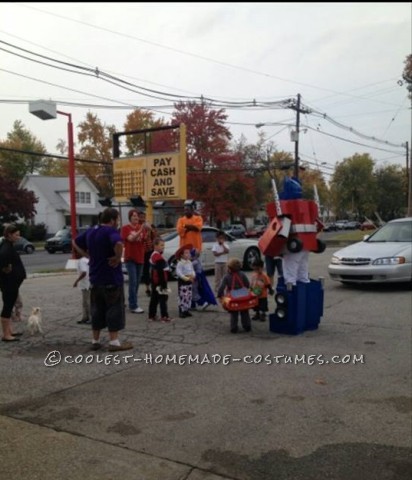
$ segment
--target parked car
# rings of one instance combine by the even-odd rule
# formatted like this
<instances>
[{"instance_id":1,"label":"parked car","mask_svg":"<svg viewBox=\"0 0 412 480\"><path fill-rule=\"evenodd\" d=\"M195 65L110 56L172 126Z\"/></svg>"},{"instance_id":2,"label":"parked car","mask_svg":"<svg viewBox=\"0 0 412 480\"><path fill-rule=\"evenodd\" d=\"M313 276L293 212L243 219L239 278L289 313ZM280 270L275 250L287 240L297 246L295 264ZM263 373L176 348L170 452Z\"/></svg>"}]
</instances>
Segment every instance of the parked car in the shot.
<instances>
[{"instance_id":1,"label":"parked car","mask_svg":"<svg viewBox=\"0 0 412 480\"><path fill-rule=\"evenodd\" d=\"M258 225L253 228L248 230L244 233L244 236L247 238L259 238L265 231L267 227L266 225Z\"/></svg>"},{"instance_id":2,"label":"parked car","mask_svg":"<svg viewBox=\"0 0 412 480\"><path fill-rule=\"evenodd\" d=\"M59 251L66 253L70 253L72 250L72 237L70 228L63 228L57 232L54 236L46 240L44 249L49 252L47 253L53 254ZM77 229L77 234L82 233L90 227L81 227Z\"/></svg>"},{"instance_id":3,"label":"parked car","mask_svg":"<svg viewBox=\"0 0 412 480\"><path fill-rule=\"evenodd\" d=\"M243 263L243 269L251 271L253 262L257 259L261 259L261 254L258 245L257 240L253 239L238 239L227 233L226 235L230 250L230 257L235 257L240 259ZM202 227L202 249L201 260L204 270L209 271L214 270L215 262L215 258L212 252L212 247L216 240L216 235L219 229L210 226ZM179 237L176 230L160 236L165 242L164 258L168 261L170 268L172 277L175 277L176 262L175 253L179 247ZM127 271L123 262L122 269L123 273L127 275Z\"/></svg>"},{"instance_id":4,"label":"parked car","mask_svg":"<svg viewBox=\"0 0 412 480\"><path fill-rule=\"evenodd\" d=\"M339 229L336 225L335 223L325 223L323 230L325 232L333 231L337 231Z\"/></svg>"},{"instance_id":5,"label":"parked car","mask_svg":"<svg viewBox=\"0 0 412 480\"><path fill-rule=\"evenodd\" d=\"M243 224L233 224L228 227L224 229L225 233L237 238L241 238L245 237L246 229Z\"/></svg>"},{"instance_id":6,"label":"parked car","mask_svg":"<svg viewBox=\"0 0 412 480\"><path fill-rule=\"evenodd\" d=\"M258 243L256 239L236 238L226 232L227 241L229 245L230 253L230 257L237 257L243 264L243 270L251 270L253 262L257 259L261 259L261 254L258 247ZM216 240L216 235L219 229L208 226L202 228L202 249L201 260L204 270L214 270L215 258L212 252L212 247ZM164 236L165 244L164 256L168 261L174 276L176 261L174 255L179 246L179 237L176 231Z\"/></svg>"},{"instance_id":7,"label":"parked car","mask_svg":"<svg viewBox=\"0 0 412 480\"><path fill-rule=\"evenodd\" d=\"M377 227L373 222L369 221L365 221L362 223L361 224L359 228L363 231L366 230L375 230Z\"/></svg>"},{"instance_id":8,"label":"parked car","mask_svg":"<svg viewBox=\"0 0 412 480\"><path fill-rule=\"evenodd\" d=\"M331 279L345 283L374 283L397 282L410 282L412 278L412 217L407 217L390 221L371 235L365 237L364 241L353 244L334 253L328 268L328 272Z\"/></svg>"},{"instance_id":9,"label":"parked car","mask_svg":"<svg viewBox=\"0 0 412 480\"><path fill-rule=\"evenodd\" d=\"M348 223L348 220L339 220L335 222L335 226L336 226L338 230L344 230L346 227Z\"/></svg>"},{"instance_id":10,"label":"parked car","mask_svg":"<svg viewBox=\"0 0 412 480\"><path fill-rule=\"evenodd\" d=\"M359 229L361 225L360 222L354 221L350 221L348 222L347 222L344 228L346 230L354 230Z\"/></svg>"},{"instance_id":11,"label":"parked car","mask_svg":"<svg viewBox=\"0 0 412 480\"><path fill-rule=\"evenodd\" d=\"M20 253L24 252L24 253L28 254L32 254L35 250L35 246L29 241L25 238L23 237L19 237L19 238L14 244L15 249ZM0 237L0 245L4 239L4 237Z\"/></svg>"}]
</instances>

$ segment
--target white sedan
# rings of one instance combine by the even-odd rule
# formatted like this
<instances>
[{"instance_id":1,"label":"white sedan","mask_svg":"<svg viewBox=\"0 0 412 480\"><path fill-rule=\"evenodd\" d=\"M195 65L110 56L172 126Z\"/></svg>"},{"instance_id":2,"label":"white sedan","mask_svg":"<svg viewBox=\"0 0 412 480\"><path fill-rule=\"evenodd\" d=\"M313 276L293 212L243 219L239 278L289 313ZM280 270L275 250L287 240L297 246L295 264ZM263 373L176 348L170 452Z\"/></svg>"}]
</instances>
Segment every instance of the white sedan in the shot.
<instances>
[{"instance_id":1,"label":"white sedan","mask_svg":"<svg viewBox=\"0 0 412 480\"><path fill-rule=\"evenodd\" d=\"M239 239L235 238L229 234L226 234L227 240L229 247L229 258L236 257L243 263L243 270L251 270L254 260L261 259L261 254L258 247L258 243L256 239ZM214 270L215 258L212 252L212 247L216 240L216 235L219 229L207 226L202 228L202 248L201 261L204 270ZM179 247L179 237L176 230L161 236L165 241L164 257L168 261L172 271L173 277L176 263L175 254Z\"/></svg>"},{"instance_id":2,"label":"white sedan","mask_svg":"<svg viewBox=\"0 0 412 480\"><path fill-rule=\"evenodd\" d=\"M364 241L353 244L334 253L328 268L328 272L331 279L345 283L373 283L396 282L410 282L412 278L412 217L407 217L390 221L370 236L365 237Z\"/></svg>"}]
</instances>

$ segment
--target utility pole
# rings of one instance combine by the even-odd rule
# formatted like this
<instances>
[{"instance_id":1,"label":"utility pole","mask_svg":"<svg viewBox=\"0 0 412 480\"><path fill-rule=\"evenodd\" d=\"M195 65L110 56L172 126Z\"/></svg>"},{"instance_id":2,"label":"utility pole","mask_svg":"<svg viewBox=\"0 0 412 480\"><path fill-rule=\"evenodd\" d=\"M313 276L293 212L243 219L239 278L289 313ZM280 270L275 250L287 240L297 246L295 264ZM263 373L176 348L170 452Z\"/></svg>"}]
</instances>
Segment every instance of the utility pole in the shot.
<instances>
[{"instance_id":1,"label":"utility pole","mask_svg":"<svg viewBox=\"0 0 412 480\"><path fill-rule=\"evenodd\" d=\"M293 103L290 107L291 109L296 110L296 119L295 132L291 132L293 133L292 141L296 142L295 143L295 156L294 171L294 175L298 180L299 172L299 144L300 122L300 113L310 113L310 109L301 109L301 96L298 92L296 104Z\"/></svg>"},{"instance_id":2,"label":"utility pole","mask_svg":"<svg viewBox=\"0 0 412 480\"><path fill-rule=\"evenodd\" d=\"M407 140L406 145L406 161L407 169L406 167L407 174L409 168L409 173L407 181L408 181L408 193L407 216L412 218L412 159L412 155L409 155L409 144ZM411 149L412 147L412 89L411 72L409 72L409 78L406 77L404 71L404 79L406 80L407 84L408 95L410 100L411 129Z\"/></svg>"},{"instance_id":3,"label":"utility pole","mask_svg":"<svg viewBox=\"0 0 412 480\"><path fill-rule=\"evenodd\" d=\"M301 95L297 93L296 118L296 131L295 152L295 164L294 169L295 177L298 178L299 172L299 138L300 116L300 109Z\"/></svg>"}]
</instances>

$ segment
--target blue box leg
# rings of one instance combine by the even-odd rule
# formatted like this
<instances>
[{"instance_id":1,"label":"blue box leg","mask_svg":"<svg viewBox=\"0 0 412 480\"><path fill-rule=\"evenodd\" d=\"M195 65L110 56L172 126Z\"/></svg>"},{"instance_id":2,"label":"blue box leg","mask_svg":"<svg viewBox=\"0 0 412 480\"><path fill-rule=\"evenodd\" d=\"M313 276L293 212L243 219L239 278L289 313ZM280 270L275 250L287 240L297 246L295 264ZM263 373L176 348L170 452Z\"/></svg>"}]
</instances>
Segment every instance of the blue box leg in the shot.
<instances>
[{"instance_id":1,"label":"blue box leg","mask_svg":"<svg viewBox=\"0 0 412 480\"><path fill-rule=\"evenodd\" d=\"M324 295L324 291L322 283L320 281L311 279L310 283L306 284L307 289L306 304L306 330L314 330L318 328L321 318L323 315Z\"/></svg>"},{"instance_id":2,"label":"blue box leg","mask_svg":"<svg viewBox=\"0 0 412 480\"><path fill-rule=\"evenodd\" d=\"M294 335L301 333L305 330L306 318L306 285L298 282L297 286L292 287L292 291L288 291L284 285L278 284L276 292L283 295L286 300L283 304L278 303L275 313L269 315L269 327L272 332Z\"/></svg>"}]
</instances>

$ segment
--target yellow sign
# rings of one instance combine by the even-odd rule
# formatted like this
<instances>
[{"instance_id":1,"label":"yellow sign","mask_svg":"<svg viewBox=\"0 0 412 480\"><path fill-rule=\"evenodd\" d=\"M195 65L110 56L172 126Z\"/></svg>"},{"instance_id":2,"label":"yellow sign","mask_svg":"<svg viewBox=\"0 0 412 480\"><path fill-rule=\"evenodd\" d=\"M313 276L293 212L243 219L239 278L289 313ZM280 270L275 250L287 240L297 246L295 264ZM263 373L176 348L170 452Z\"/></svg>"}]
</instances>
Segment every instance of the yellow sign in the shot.
<instances>
[{"instance_id":1,"label":"yellow sign","mask_svg":"<svg viewBox=\"0 0 412 480\"><path fill-rule=\"evenodd\" d=\"M184 124L180 124L180 133L179 150L166 153L155 153L143 155L138 157L118 158L114 158L113 163L114 191L114 195L117 202L127 202L131 196L139 195L148 201L186 199L187 192L186 167L186 128Z\"/></svg>"},{"instance_id":2,"label":"yellow sign","mask_svg":"<svg viewBox=\"0 0 412 480\"><path fill-rule=\"evenodd\" d=\"M146 169L146 163L144 157L134 157L136 158L118 159L114 160L114 190L116 201L120 202L124 202L128 201L130 197L138 195L144 196L145 192L145 177L144 173Z\"/></svg>"},{"instance_id":3,"label":"yellow sign","mask_svg":"<svg viewBox=\"0 0 412 480\"><path fill-rule=\"evenodd\" d=\"M179 195L179 159L180 155L177 153L170 153L168 154L159 154L151 155L146 157L147 165L147 198L154 200L169 198L176 199Z\"/></svg>"}]
</instances>

